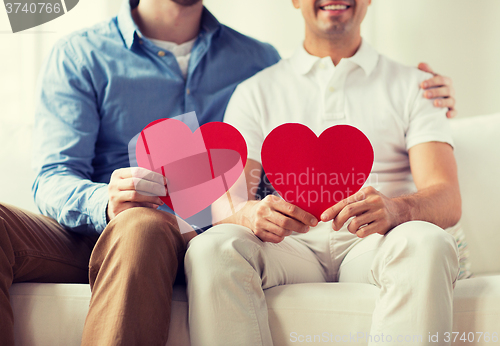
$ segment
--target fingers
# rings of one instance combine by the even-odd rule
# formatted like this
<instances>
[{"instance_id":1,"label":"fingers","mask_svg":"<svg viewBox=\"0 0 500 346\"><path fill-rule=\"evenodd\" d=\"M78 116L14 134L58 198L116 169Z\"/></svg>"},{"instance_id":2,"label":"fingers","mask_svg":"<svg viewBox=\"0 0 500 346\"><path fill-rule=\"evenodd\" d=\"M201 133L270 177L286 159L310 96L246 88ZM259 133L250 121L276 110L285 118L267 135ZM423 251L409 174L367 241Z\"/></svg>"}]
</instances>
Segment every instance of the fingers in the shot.
<instances>
[{"instance_id":1,"label":"fingers","mask_svg":"<svg viewBox=\"0 0 500 346\"><path fill-rule=\"evenodd\" d=\"M128 177L132 177L142 179L149 181L154 182L161 185L166 185L167 181L165 177L163 175L153 171L148 170L144 168L138 167L131 167L130 170L130 176Z\"/></svg>"},{"instance_id":2,"label":"fingers","mask_svg":"<svg viewBox=\"0 0 500 346\"><path fill-rule=\"evenodd\" d=\"M156 209L159 207L160 207L160 205L155 203L139 203L142 207Z\"/></svg>"},{"instance_id":3,"label":"fingers","mask_svg":"<svg viewBox=\"0 0 500 346\"><path fill-rule=\"evenodd\" d=\"M155 182L139 178L130 178L121 180L121 185L123 185L125 190L129 189L130 190L134 189L139 192L146 195L153 196L167 196L167 189L165 185Z\"/></svg>"},{"instance_id":4,"label":"fingers","mask_svg":"<svg viewBox=\"0 0 500 346\"><path fill-rule=\"evenodd\" d=\"M285 237L290 235L294 232L305 233L309 231L310 226L318 224L318 222L312 215L293 205L284 201L279 197L270 195L255 204L251 218L251 228L255 235L259 237L262 241L267 241L275 243L281 242Z\"/></svg>"},{"instance_id":5,"label":"fingers","mask_svg":"<svg viewBox=\"0 0 500 346\"><path fill-rule=\"evenodd\" d=\"M367 225L363 227L356 232L356 234L359 238L363 238L368 237L366 236L376 233L380 233L377 231L379 227L376 221L372 223Z\"/></svg>"},{"instance_id":6,"label":"fingers","mask_svg":"<svg viewBox=\"0 0 500 346\"><path fill-rule=\"evenodd\" d=\"M146 198L150 197L166 196L167 192L165 184L166 180L163 176L155 172L152 172L142 168L135 168L117 170L110 184L113 184L112 188L116 189L118 193L124 192L128 193L118 200L122 201L135 202L142 202L162 204L159 198ZM143 197L137 195L133 192L136 192Z\"/></svg>"},{"instance_id":7,"label":"fingers","mask_svg":"<svg viewBox=\"0 0 500 346\"><path fill-rule=\"evenodd\" d=\"M430 66L426 63L419 63L418 68L419 69L425 72L434 74L434 72Z\"/></svg>"},{"instance_id":8,"label":"fingers","mask_svg":"<svg viewBox=\"0 0 500 346\"><path fill-rule=\"evenodd\" d=\"M448 77L443 76L439 75L435 75L435 76L422 82L421 85L422 88L425 89L440 87L445 86L451 86L453 85L452 80Z\"/></svg>"},{"instance_id":9,"label":"fingers","mask_svg":"<svg viewBox=\"0 0 500 346\"><path fill-rule=\"evenodd\" d=\"M340 230L343 226L350 218L363 213L367 211L369 207L365 201L356 202L351 204L346 205L337 216L333 220L333 224L332 226L334 230Z\"/></svg>"},{"instance_id":10,"label":"fingers","mask_svg":"<svg viewBox=\"0 0 500 346\"><path fill-rule=\"evenodd\" d=\"M304 225L309 226L317 226L318 221L313 215L294 205L287 202L276 196L269 196L273 199L271 202L275 210L285 215L298 221Z\"/></svg>"},{"instance_id":11,"label":"fingers","mask_svg":"<svg viewBox=\"0 0 500 346\"><path fill-rule=\"evenodd\" d=\"M112 174L112 178L119 179L136 178L145 180L153 182L162 185L167 185L167 179L163 175L153 171L140 167L130 167L128 168L124 168L115 170Z\"/></svg>"},{"instance_id":12,"label":"fingers","mask_svg":"<svg viewBox=\"0 0 500 346\"><path fill-rule=\"evenodd\" d=\"M428 99L431 99L439 97L452 97L452 89L448 86L442 86L430 90L426 90L424 93L424 97Z\"/></svg>"},{"instance_id":13,"label":"fingers","mask_svg":"<svg viewBox=\"0 0 500 346\"><path fill-rule=\"evenodd\" d=\"M262 241L267 242L278 243L282 241L285 237L290 235L292 232L288 230L284 230L280 227L270 222L263 222L262 225L254 230L254 234L262 240Z\"/></svg>"},{"instance_id":14,"label":"fingers","mask_svg":"<svg viewBox=\"0 0 500 346\"><path fill-rule=\"evenodd\" d=\"M456 117L457 113L458 113L457 110L453 109L450 109L447 113L446 115L448 119L449 117L450 119Z\"/></svg>"},{"instance_id":15,"label":"fingers","mask_svg":"<svg viewBox=\"0 0 500 346\"><path fill-rule=\"evenodd\" d=\"M454 110L455 105L455 101L456 102L454 98L445 98L443 99L438 99L434 100L434 106L439 107L445 107L451 109L449 110Z\"/></svg>"},{"instance_id":16,"label":"fingers","mask_svg":"<svg viewBox=\"0 0 500 346\"><path fill-rule=\"evenodd\" d=\"M359 191L355 194L339 202L330 208L325 211L321 216L321 221L326 222L335 219L342 210L347 206L353 203L364 200L367 192L371 192L371 190L366 190L372 187L368 187Z\"/></svg>"},{"instance_id":17,"label":"fingers","mask_svg":"<svg viewBox=\"0 0 500 346\"><path fill-rule=\"evenodd\" d=\"M160 206L159 205L151 203L142 203L130 202L120 203L119 207L114 210L115 215L117 215L121 212L128 209L133 208L140 207L156 209Z\"/></svg>"},{"instance_id":18,"label":"fingers","mask_svg":"<svg viewBox=\"0 0 500 346\"><path fill-rule=\"evenodd\" d=\"M428 99L434 99L434 106L439 107L448 108L447 117L452 118L457 115L457 111L455 108L456 99L455 101L455 91L452 80L448 77L443 76L439 75L435 75L434 77L422 82L421 87L425 90L424 97Z\"/></svg>"},{"instance_id":19,"label":"fingers","mask_svg":"<svg viewBox=\"0 0 500 346\"><path fill-rule=\"evenodd\" d=\"M146 207L155 209L164 204L159 196L166 196L167 193L165 185L167 180L160 174L137 166L132 168L125 168L116 170L112 173L108 189L109 203L108 201L107 214L108 220L112 220L117 215L124 210L135 207Z\"/></svg>"},{"instance_id":20,"label":"fingers","mask_svg":"<svg viewBox=\"0 0 500 346\"><path fill-rule=\"evenodd\" d=\"M114 203L127 203L131 202L136 203L146 203L159 205L163 205L165 203L157 196L148 196L137 191L133 190L127 190L123 191L120 191L110 196L110 200Z\"/></svg>"},{"instance_id":21,"label":"fingers","mask_svg":"<svg viewBox=\"0 0 500 346\"><path fill-rule=\"evenodd\" d=\"M351 233L355 234L362 229L372 222L376 221L376 216L372 213L364 213L353 218L347 227L348 231Z\"/></svg>"},{"instance_id":22,"label":"fingers","mask_svg":"<svg viewBox=\"0 0 500 346\"><path fill-rule=\"evenodd\" d=\"M278 212L272 212L267 219L273 224L279 227L281 230L286 231L294 232L303 233L307 233L310 227L301 222L286 216ZM281 235L281 232L274 234Z\"/></svg>"}]
</instances>

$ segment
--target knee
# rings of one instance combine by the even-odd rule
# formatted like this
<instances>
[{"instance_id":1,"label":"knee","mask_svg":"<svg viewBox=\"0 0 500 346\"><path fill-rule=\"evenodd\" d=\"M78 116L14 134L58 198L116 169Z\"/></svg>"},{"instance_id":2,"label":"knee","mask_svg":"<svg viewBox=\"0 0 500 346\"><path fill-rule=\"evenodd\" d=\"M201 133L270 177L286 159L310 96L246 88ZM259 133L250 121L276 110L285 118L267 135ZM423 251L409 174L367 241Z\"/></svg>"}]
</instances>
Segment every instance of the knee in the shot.
<instances>
[{"instance_id":1,"label":"knee","mask_svg":"<svg viewBox=\"0 0 500 346\"><path fill-rule=\"evenodd\" d=\"M0 259L3 263L0 263L0 269L2 269L2 275L4 270L8 270L11 271L11 267L13 266L15 261L13 240L18 238L20 235L16 230L15 224L21 226L22 221L17 218L17 214L18 214L20 210L14 207L10 206L0 203ZM8 265L5 263L8 262Z\"/></svg>"},{"instance_id":2,"label":"knee","mask_svg":"<svg viewBox=\"0 0 500 346\"><path fill-rule=\"evenodd\" d=\"M422 221L411 221L398 226L391 231L387 239L391 238L392 242L397 243L396 248L404 248L406 253L411 257L414 257L421 261L426 257L430 262L435 263L441 259L445 259L458 260L458 249L454 237L439 227L431 223Z\"/></svg>"},{"instance_id":3,"label":"knee","mask_svg":"<svg viewBox=\"0 0 500 346\"><path fill-rule=\"evenodd\" d=\"M231 224L224 224L215 226L192 239L189 244L186 254L185 261L186 269L190 268L195 262L197 266L203 266L219 264L239 258L244 260L248 260L258 247L259 239L254 235L250 229L242 226Z\"/></svg>"},{"instance_id":4,"label":"knee","mask_svg":"<svg viewBox=\"0 0 500 346\"><path fill-rule=\"evenodd\" d=\"M7 232L8 224L9 220L11 220L15 210L8 206L4 204L0 203L0 235L3 237L7 237Z\"/></svg>"},{"instance_id":5,"label":"knee","mask_svg":"<svg viewBox=\"0 0 500 346\"><path fill-rule=\"evenodd\" d=\"M149 208L143 208L139 207L126 210L120 213L116 218L111 221L101 237L109 237L123 244L133 244L134 247L147 247L154 246L166 242L172 246L181 241L182 237L178 229L176 217L172 214Z\"/></svg>"}]
</instances>

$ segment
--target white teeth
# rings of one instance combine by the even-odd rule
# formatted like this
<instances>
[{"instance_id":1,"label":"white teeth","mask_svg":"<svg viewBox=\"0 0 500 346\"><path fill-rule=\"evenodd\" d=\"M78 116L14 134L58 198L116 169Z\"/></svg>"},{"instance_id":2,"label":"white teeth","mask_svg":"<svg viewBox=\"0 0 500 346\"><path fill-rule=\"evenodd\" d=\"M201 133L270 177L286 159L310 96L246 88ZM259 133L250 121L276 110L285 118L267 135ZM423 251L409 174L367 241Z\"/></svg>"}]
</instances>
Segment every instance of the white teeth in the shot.
<instances>
[{"instance_id":1,"label":"white teeth","mask_svg":"<svg viewBox=\"0 0 500 346\"><path fill-rule=\"evenodd\" d=\"M347 9L348 6L344 5L330 5L322 7L324 10L343 10Z\"/></svg>"}]
</instances>

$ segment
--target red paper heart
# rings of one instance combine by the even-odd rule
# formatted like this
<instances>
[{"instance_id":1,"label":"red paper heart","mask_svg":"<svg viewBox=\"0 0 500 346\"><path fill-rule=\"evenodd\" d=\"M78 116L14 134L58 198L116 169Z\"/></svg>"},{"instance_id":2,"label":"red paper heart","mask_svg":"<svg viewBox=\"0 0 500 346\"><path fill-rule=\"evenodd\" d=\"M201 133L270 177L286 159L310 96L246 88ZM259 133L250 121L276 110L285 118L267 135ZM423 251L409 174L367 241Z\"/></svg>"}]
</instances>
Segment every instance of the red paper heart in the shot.
<instances>
[{"instance_id":1,"label":"red paper heart","mask_svg":"<svg viewBox=\"0 0 500 346\"><path fill-rule=\"evenodd\" d=\"M288 123L275 128L266 138L263 144L261 155L263 168L269 180L277 192L287 201L307 211L319 219L322 213L331 206L357 192L365 182L373 166L374 154L372 145L366 136L357 128L347 125L339 125L328 128L318 137L305 125L293 123Z\"/></svg>"},{"instance_id":2,"label":"red paper heart","mask_svg":"<svg viewBox=\"0 0 500 346\"><path fill-rule=\"evenodd\" d=\"M200 127L193 133L187 125L177 119L160 119L148 125L141 133L138 139L136 149L136 159L139 166L164 175L167 179L168 196L160 198L183 219L194 215L209 206L226 192L236 181L243 171L247 157L246 142L237 129L228 124L217 122L208 123Z\"/></svg>"}]
</instances>

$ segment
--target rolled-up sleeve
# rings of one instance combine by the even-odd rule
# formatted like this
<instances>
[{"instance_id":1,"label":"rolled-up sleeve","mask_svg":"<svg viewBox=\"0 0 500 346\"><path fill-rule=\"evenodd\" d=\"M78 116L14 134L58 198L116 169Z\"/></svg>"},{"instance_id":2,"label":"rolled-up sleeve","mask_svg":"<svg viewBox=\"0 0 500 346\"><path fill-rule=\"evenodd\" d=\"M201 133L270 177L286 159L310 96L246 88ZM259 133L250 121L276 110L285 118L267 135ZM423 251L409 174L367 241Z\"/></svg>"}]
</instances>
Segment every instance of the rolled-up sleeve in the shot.
<instances>
[{"instance_id":1,"label":"rolled-up sleeve","mask_svg":"<svg viewBox=\"0 0 500 346\"><path fill-rule=\"evenodd\" d=\"M34 146L33 166L37 174L33 187L35 202L42 214L52 217L65 227L79 233L90 234L103 231L107 224L106 213L108 199L107 184L92 182L91 177L93 170L92 162L95 154L95 145L100 125L100 118L96 94L90 74L67 40L55 46L43 68L38 85L36 97L37 101L35 117L34 136L33 140Z\"/></svg>"}]
</instances>

